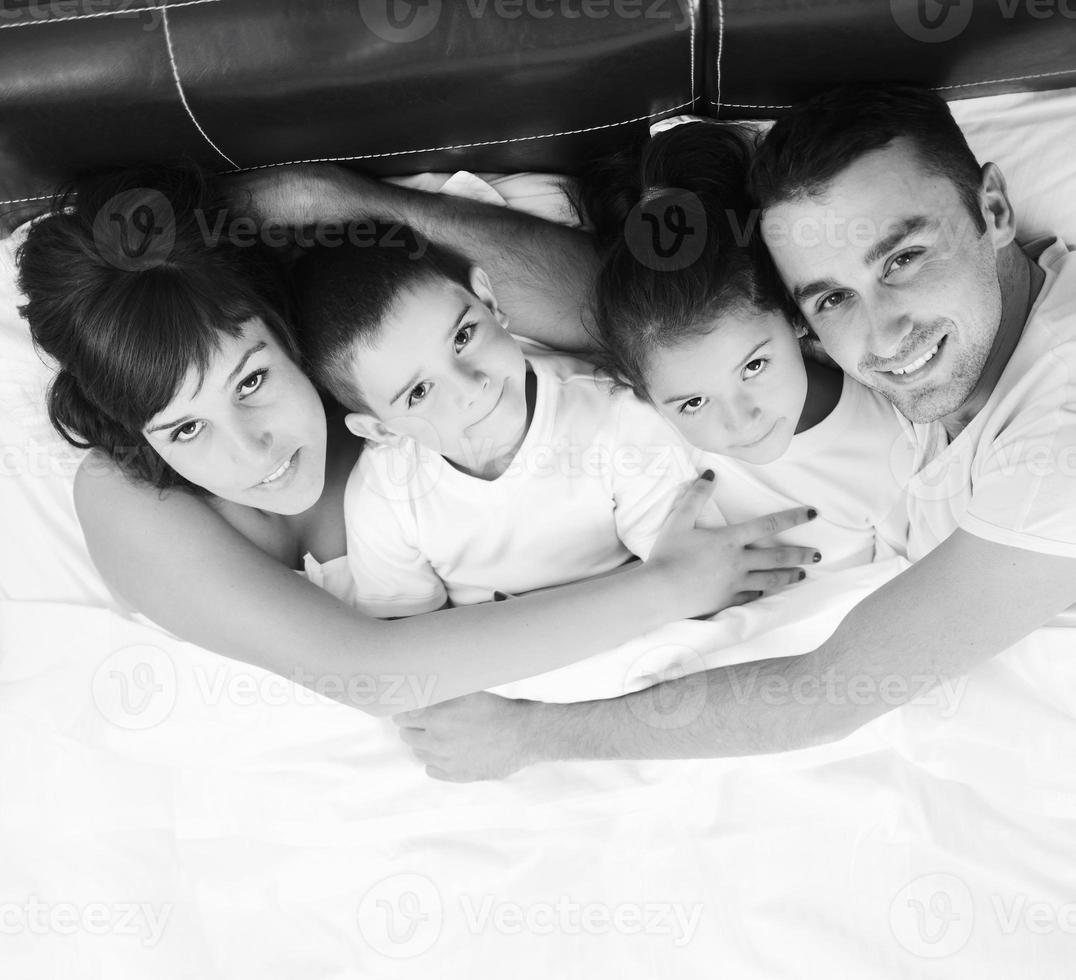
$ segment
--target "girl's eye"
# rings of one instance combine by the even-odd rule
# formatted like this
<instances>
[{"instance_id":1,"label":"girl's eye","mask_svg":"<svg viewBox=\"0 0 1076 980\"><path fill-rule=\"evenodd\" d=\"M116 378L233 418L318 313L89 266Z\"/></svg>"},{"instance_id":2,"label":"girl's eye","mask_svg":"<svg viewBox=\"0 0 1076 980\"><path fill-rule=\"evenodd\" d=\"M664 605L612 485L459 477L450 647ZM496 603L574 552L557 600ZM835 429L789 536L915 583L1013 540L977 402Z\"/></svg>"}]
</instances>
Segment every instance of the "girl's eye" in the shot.
<instances>
[{"instance_id":1,"label":"girl's eye","mask_svg":"<svg viewBox=\"0 0 1076 980\"><path fill-rule=\"evenodd\" d=\"M680 405L678 409L679 414L689 416L697 414L709 400L702 396L696 396L687 400Z\"/></svg>"},{"instance_id":2,"label":"girl's eye","mask_svg":"<svg viewBox=\"0 0 1076 980\"><path fill-rule=\"evenodd\" d=\"M175 442L189 442L201 432L205 424L203 420L194 420L176 428L172 432L170 436L170 441Z\"/></svg>"},{"instance_id":3,"label":"girl's eye","mask_svg":"<svg viewBox=\"0 0 1076 980\"><path fill-rule=\"evenodd\" d=\"M426 398L432 386L428 383L422 382L413 387L408 397L408 407L412 407Z\"/></svg>"},{"instance_id":4,"label":"girl's eye","mask_svg":"<svg viewBox=\"0 0 1076 980\"><path fill-rule=\"evenodd\" d=\"M818 303L816 307L816 312L820 313L832 311L842 304L847 297L847 293L840 291L835 291L824 296Z\"/></svg>"},{"instance_id":5,"label":"girl's eye","mask_svg":"<svg viewBox=\"0 0 1076 980\"><path fill-rule=\"evenodd\" d=\"M473 336L476 326L475 324L469 324L461 328L455 335L454 342L457 352L469 343Z\"/></svg>"},{"instance_id":6,"label":"girl's eye","mask_svg":"<svg viewBox=\"0 0 1076 980\"><path fill-rule=\"evenodd\" d=\"M268 369L261 369L254 372L242 381L239 385L237 389L241 397L249 396L259 389L268 373Z\"/></svg>"},{"instance_id":7,"label":"girl's eye","mask_svg":"<svg viewBox=\"0 0 1076 980\"><path fill-rule=\"evenodd\" d=\"M747 363L744 368L744 379L756 376L763 370L768 360L767 358L755 358Z\"/></svg>"}]
</instances>

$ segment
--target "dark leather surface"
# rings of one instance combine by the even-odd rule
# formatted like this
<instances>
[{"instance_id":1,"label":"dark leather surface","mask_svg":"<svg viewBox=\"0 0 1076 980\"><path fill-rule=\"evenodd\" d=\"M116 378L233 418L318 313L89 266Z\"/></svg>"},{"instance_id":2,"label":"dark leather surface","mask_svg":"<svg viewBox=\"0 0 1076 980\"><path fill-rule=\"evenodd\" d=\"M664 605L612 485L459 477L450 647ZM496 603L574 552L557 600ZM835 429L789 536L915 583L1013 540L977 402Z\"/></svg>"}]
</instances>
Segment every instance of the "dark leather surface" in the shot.
<instances>
[{"instance_id":1,"label":"dark leather surface","mask_svg":"<svg viewBox=\"0 0 1076 980\"><path fill-rule=\"evenodd\" d=\"M735 117L775 115L783 105L839 80L903 78L940 86L948 97L1076 84L1076 0L1058 0L1052 17L1041 17L1045 0L979 0L969 12L967 0L818 0L390 0L278 0L170 0L167 19L155 0L0 0L0 213L10 217L40 202L7 203L49 193L57 183L84 169L190 155L218 172L309 159L335 159L380 175L456 169L573 171L587 155L616 146L660 115L691 110ZM916 26L920 3L935 32L924 39Z\"/></svg>"}]
</instances>

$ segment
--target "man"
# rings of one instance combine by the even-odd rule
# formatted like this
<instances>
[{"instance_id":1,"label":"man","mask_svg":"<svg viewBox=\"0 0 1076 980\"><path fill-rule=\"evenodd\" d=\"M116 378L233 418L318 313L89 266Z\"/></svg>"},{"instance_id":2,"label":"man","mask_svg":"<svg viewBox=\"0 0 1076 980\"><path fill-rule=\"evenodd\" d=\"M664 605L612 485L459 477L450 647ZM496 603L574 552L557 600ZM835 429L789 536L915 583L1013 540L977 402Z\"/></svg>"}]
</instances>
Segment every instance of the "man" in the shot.
<instances>
[{"instance_id":1,"label":"man","mask_svg":"<svg viewBox=\"0 0 1076 980\"><path fill-rule=\"evenodd\" d=\"M915 428L919 469L909 489L913 566L859 604L823 646L806 653L694 674L616 699L565 705L508 700L482 693L396 717L403 737L433 777L454 780L500 777L535 761L575 758L688 758L783 751L838 740L896 705L891 682L885 699L839 696L842 679L869 690L903 677L909 701L919 689L910 679L958 677L1052 620L1076 601L1076 263L1059 241L1020 248L1002 174L992 164L979 168L943 101L923 90L896 88L842 88L808 102L777 123L760 150L753 173L765 240L789 295L832 357L850 374L886 395ZM700 705L690 721L677 728L649 725L647 705L656 697ZM801 695L776 705L766 695L770 678ZM831 697L809 696L826 684Z\"/></svg>"}]
</instances>

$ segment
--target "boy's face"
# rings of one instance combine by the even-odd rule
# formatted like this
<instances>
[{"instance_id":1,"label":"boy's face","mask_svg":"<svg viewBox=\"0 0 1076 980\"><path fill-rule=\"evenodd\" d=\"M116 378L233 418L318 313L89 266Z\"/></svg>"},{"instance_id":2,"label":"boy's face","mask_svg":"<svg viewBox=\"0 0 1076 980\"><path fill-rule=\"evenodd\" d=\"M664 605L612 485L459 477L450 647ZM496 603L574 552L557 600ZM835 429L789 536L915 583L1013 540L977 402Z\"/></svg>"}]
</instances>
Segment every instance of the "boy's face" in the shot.
<instances>
[{"instance_id":1,"label":"boy's face","mask_svg":"<svg viewBox=\"0 0 1076 980\"><path fill-rule=\"evenodd\" d=\"M783 455L796 431L807 393L807 377L797 338L783 314L763 311L723 317L712 331L677 346L652 352L646 371L647 392L657 408L690 443L702 449L755 464L770 463Z\"/></svg>"},{"instance_id":2,"label":"boy's face","mask_svg":"<svg viewBox=\"0 0 1076 980\"><path fill-rule=\"evenodd\" d=\"M506 330L507 318L498 308L486 275L476 267L471 274L471 291L438 276L402 292L382 325L380 336L371 349L357 348L352 361L354 377L374 414L352 413L347 422L354 433L388 444L404 436L441 455L466 472L481 473L493 462L514 456L526 434L528 413L525 390L526 365L522 351Z\"/></svg>"}]
</instances>

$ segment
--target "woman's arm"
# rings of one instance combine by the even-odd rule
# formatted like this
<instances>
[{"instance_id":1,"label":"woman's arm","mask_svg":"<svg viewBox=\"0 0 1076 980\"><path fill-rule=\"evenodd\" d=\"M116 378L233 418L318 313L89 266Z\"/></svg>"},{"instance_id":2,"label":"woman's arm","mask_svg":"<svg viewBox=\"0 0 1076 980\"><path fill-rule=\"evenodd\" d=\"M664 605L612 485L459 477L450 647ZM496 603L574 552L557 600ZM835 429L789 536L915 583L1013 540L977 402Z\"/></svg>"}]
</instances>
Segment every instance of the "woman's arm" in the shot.
<instances>
[{"instance_id":1,"label":"woman's arm","mask_svg":"<svg viewBox=\"0 0 1076 980\"><path fill-rule=\"evenodd\" d=\"M806 512L788 512L769 521L718 531L693 528L695 513L708 496L710 485L700 480L673 514L650 563L619 575L502 603L454 609L394 622L371 620L305 580L253 544L198 498L182 492L162 493L132 480L99 454L91 454L76 475L75 503L92 558L109 587L139 611L178 636L232 658L258 665L373 715L389 715L553 669L618 644L668 621L710 611L734 600L732 592L780 585L796 576L796 570L758 571L807 561L809 549L747 549L748 541L803 522Z\"/></svg>"},{"instance_id":2,"label":"woman's arm","mask_svg":"<svg viewBox=\"0 0 1076 980\"><path fill-rule=\"evenodd\" d=\"M497 287L498 301L512 319L512 330L563 351L580 352L594 349L594 342L582 325L588 314L598 262L593 236L515 210L456 197L401 188L333 165L319 164L273 168L228 179L235 204L259 221L295 227L375 217L410 225L426 238L460 251L485 270Z\"/></svg>"}]
</instances>

